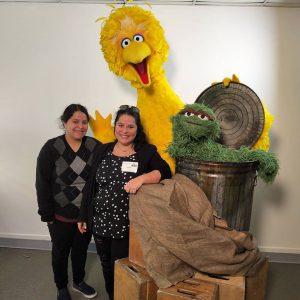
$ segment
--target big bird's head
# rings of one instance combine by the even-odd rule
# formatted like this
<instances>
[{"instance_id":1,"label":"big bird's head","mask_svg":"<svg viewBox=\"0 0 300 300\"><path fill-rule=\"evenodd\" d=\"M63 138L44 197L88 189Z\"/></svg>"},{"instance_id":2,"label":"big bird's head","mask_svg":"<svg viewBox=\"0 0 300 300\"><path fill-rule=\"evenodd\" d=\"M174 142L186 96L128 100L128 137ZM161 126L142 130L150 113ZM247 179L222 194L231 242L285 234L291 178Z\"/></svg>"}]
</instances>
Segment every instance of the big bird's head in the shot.
<instances>
[{"instance_id":1,"label":"big bird's head","mask_svg":"<svg viewBox=\"0 0 300 300\"><path fill-rule=\"evenodd\" d=\"M103 25L100 35L100 42L102 51L111 71L129 81L136 88L146 87L150 86L152 82L159 78L164 72L162 65L167 59L169 48L164 36L164 32L159 22L150 11L147 11L137 6L124 6L113 11Z\"/></svg>"}]
</instances>

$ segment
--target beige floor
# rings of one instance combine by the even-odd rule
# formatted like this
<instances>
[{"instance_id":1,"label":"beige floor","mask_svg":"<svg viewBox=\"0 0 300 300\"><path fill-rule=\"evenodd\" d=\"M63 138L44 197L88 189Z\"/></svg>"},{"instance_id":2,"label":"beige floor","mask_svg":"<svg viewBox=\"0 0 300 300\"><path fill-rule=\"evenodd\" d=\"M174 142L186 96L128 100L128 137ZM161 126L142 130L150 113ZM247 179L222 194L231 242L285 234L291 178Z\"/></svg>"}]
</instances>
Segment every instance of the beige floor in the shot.
<instances>
[{"instance_id":1,"label":"beige floor","mask_svg":"<svg viewBox=\"0 0 300 300\"><path fill-rule=\"evenodd\" d=\"M0 248L0 300L17 300L21 299L30 300L56 300L56 288L53 279L51 264L51 252L44 250L32 250L20 249ZM108 300L104 288L104 282L102 274L100 262L96 254L90 253L88 255L86 270L86 281L97 290L98 295L95 299ZM71 295L73 300L85 299L81 294L70 289ZM72 276L69 276L70 280L72 284Z\"/></svg>"},{"instance_id":2,"label":"beige floor","mask_svg":"<svg viewBox=\"0 0 300 300\"><path fill-rule=\"evenodd\" d=\"M0 300L18 300L22 299L29 300L56 300L56 291L52 276L50 252L45 250L33 250L4 248L0 248ZM267 293L266 300L296 300L300 299L300 264L270 263ZM103 276L102 276L100 263L96 254L89 252L86 269L87 271L86 281L94 287L97 291L99 295L94 299L108 300L104 288ZM86 299L78 293L71 291L73 300Z\"/></svg>"}]
</instances>

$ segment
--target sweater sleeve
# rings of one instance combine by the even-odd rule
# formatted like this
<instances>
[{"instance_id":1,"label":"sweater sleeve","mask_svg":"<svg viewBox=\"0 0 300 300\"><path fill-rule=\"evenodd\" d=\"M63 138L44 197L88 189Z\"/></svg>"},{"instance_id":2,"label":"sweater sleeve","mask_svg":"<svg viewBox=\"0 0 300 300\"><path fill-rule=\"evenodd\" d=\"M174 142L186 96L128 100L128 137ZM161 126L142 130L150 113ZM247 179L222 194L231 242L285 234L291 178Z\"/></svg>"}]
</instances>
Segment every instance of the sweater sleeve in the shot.
<instances>
[{"instance_id":1,"label":"sweater sleeve","mask_svg":"<svg viewBox=\"0 0 300 300\"><path fill-rule=\"evenodd\" d=\"M166 161L163 159L157 151L157 148L153 145L149 145L150 149L149 147L151 153L150 158L148 162L147 172L153 171L154 170L158 170L161 174L161 180L169 178L173 177L172 176L170 168Z\"/></svg>"},{"instance_id":2,"label":"sweater sleeve","mask_svg":"<svg viewBox=\"0 0 300 300\"><path fill-rule=\"evenodd\" d=\"M37 196L38 208L38 214L40 215L43 222L51 222L54 218L54 204L52 188L52 174L54 166L54 160L52 156L49 142L47 142L42 148L37 159L36 174L36 184L35 182Z\"/></svg>"}]
</instances>

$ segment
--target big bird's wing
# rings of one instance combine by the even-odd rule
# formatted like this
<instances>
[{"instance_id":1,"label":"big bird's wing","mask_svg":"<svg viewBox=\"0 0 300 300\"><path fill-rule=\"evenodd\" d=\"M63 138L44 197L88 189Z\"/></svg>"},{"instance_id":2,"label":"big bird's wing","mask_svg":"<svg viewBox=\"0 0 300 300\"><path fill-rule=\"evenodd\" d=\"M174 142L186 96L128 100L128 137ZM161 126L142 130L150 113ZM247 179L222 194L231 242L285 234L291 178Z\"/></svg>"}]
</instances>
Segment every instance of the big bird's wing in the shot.
<instances>
[{"instance_id":1,"label":"big bird's wing","mask_svg":"<svg viewBox=\"0 0 300 300\"><path fill-rule=\"evenodd\" d=\"M90 121L89 123L92 130L95 138L103 143L113 142L114 138L114 133L111 121L112 121L112 116L110 113L105 119L97 110L95 113L95 117L94 119L91 115L90 117Z\"/></svg>"}]
</instances>

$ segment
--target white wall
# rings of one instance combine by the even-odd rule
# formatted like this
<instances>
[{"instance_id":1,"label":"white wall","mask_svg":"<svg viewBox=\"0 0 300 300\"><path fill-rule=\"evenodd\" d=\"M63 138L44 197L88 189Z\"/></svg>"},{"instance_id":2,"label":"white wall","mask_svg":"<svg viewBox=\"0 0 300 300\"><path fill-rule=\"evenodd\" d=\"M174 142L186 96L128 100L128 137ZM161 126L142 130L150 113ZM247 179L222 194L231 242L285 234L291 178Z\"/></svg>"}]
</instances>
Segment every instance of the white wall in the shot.
<instances>
[{"instance_id":1,"label":"white wall","mask_svg":"<svg viewBox=\"0 0 300 300\"><path fill-rule=\"evenodd\" d=\"M94 22L97 18L108 15L110 10L107 6L94 4L45 4L23 3L0 3L0 100L1 106L0 129L0 237L34 239L49 239L46 226L39 221L34 186L36 157L42 145L47 139L60 134L57 120L66 105L76 101L86 105L92 114L96 108L105 115L114 111L121 103L136 104L136 93L129 83L109 72L98 45L100 24ZM168 63L164 66L171 85L184 102L191 103L211 82L220 80L235 73L259 95L276 119L271 132L272 149L280 159L280 174L273 185L267 186L260 182L255 190L251 229L263 251L300 253L300 207L299 160L298 156L299 141L298 124L300 85L300 36L297 32L300 27L300 9L287 8L174 6L153 6L153 12L161 22L171 49Z\"/></svg>"}]
</instances>

